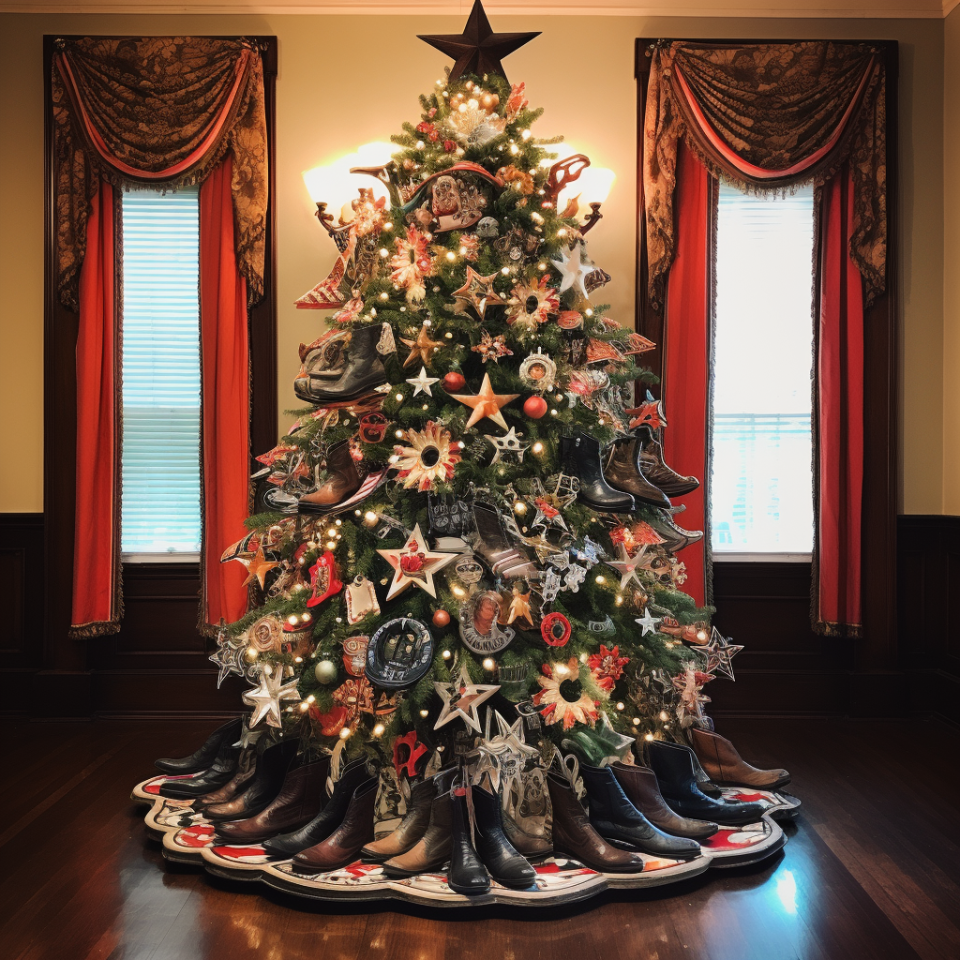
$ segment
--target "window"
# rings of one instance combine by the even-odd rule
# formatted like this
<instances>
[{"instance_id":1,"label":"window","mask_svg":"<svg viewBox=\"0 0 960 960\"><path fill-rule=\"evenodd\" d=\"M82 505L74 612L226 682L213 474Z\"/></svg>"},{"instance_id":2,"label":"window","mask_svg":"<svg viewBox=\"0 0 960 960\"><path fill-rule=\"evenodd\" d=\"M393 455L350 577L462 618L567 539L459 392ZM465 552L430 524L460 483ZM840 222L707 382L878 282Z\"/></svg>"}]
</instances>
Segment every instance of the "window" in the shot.
<instances>
[{"instance_id":1,"label":"window","mask_svg":"<svg viewBox=\"0 0 960 960\"><path fill-rule=\"evenodd\" d=\"M167 193L137 189L122 194L123 358L121 551L125 562L164 559L197 559L201 537L200 508L200 375L198 187Z\"/></svg>"},{"instance_id":2,"label":"window","mask_svg":"<svg viewBox=\"0 0 960 960\"><path fill-rule=\"evenodd\" d=\"M716 293L713 389L713 460L711 494L712 549L717 558L732 554L810 555L813 542L813 485L811 432L813 210L812 185L784 197L748 196L722 183L719 189L716 264Z\"/></svg>"}]
</instances>

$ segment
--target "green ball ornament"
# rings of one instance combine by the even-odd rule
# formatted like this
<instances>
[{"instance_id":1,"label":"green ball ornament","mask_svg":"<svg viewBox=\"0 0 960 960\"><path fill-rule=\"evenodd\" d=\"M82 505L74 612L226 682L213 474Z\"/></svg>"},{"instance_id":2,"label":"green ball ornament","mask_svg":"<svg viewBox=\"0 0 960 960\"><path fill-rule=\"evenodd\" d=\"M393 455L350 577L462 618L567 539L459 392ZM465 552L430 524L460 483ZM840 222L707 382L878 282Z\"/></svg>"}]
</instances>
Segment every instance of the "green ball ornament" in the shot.
<instances>
[{"instance_id":1,"label":"green ball ornament","mask_svg":"<svg viewBox=\"0 0 960 960\"><path fill-rule=\"evenodd\" d=\"M318 682L322 684L329 684L336 679L338 672L336 664L329 660L321 660L316 665L314 669L315 676Z\"/></svg>"}]
</instances>

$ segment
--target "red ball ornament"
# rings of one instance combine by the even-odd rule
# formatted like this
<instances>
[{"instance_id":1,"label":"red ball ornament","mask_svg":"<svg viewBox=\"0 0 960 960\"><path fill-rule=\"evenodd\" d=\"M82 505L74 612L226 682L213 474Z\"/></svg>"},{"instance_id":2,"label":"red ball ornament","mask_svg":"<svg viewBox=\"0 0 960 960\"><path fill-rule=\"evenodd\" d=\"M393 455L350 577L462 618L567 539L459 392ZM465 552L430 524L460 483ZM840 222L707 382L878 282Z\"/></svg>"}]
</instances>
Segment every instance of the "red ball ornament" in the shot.
<instances>
[{"instance_id":1,"label":"red ball ornament","mask_svg":"<svg viewBox=\"0 0 960 960\"><path fill-rule=\"evenodd\" d=\"M439 628L443 628L449 625L451 618L450 614L444 609L438 609L433 613L432 621L435 626Z\"/></svg>"},{"instance_id":2,"label":"red ball ornament","mask_svg":"<svg viewBox=\"0 0 960 960\"><path fill-rule=\"evenodd\" d=\"M442 385L445 391L450 392L457 392L463 389L466 383L465 377L460 372L452 371L445 375L442 381Z\"/></svg>"},{"instance_id":3,"label":"red ball ornament","mask_svg":"<svg viewBox=\"0 0 960 960\"><path fill-rule=\"evenodd\" d=\"M529 417L533 419L540 419L547 413L548 405L546 401L540 396L531 396L523 403L523 412Z\"/></svg>"}]
</instances>

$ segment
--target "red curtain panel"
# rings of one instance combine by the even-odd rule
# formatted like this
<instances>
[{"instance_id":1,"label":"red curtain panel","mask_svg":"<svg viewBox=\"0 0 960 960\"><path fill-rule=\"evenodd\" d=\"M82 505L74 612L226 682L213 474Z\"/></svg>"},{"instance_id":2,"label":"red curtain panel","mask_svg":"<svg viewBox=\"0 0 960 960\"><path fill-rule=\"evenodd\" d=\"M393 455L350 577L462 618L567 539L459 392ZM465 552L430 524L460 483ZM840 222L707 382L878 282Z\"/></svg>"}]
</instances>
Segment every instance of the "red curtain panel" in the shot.
<instances>
[{"instance_id":1,"label":"red curtain panel","mask_svg":"<svg viewBox=\"0 0 960 960\"><path fill-rule=\"evenodd\" d=\"M674 214L676 248L666 287L663 399L669 426L663 430L664 455L671 467L682 474L705 478L708 470L707 443L709 366L709 330L708 271L709 175L693 154L681 145L678 156ZM709 485L703 482L698 489L684 496L681 501L687 508L674 519L684 529L706 531L704 539L685 548L680 556L686 567L688 579L682 588L702 606L709 597L705 548L709 533L706 529L705 492Z\"/></svg>"},{"instance_id":2,"label":"red curtain panel","mask_svg":"<svg viewBox=\"0 0 960 960\"><path fill-rule=\"evenodd\" d=\"M849 253L854 221L854 198L851 176L846 169L823 186L820 199L820 277L817 361L817 540L819 545L814 586L814 613L822 633L856 635L861 631L861 522L863 485L864 421L863 389L864 379L864 307L861 276Z\"/></svg>"},{"instance_id":3,"label":"red curtain panel","mask_svg":"<svg viewBox=\"0 0 960 960\"><path fill-rule=\"evenodd\" d=\"M118 631L122 605L119 593L119 557L118 526L114 520L119 504L117 396L119 388L115 260L114 189L103 181L93 198L86 224L86 252L79 280L79 330L77 344L77 504L74 553L71 635L84 638Z\"/></svg>"},{"instance_id":4,"label":"red curtain panel","mask_svg":"<svg viewBox=\"0 0 960 960\"><path fill-rule=\"evenodd\" d=\"M207 628L238 619L246 611L245 571L237 564L220 564L222 549L244 536L243 520L248 514L249 434L249 367L246 281L237 268L231 183L232 160L229 155L200 188L200 290L202 361L203 460L203 625Z\"/></svg>"}]
</instances>

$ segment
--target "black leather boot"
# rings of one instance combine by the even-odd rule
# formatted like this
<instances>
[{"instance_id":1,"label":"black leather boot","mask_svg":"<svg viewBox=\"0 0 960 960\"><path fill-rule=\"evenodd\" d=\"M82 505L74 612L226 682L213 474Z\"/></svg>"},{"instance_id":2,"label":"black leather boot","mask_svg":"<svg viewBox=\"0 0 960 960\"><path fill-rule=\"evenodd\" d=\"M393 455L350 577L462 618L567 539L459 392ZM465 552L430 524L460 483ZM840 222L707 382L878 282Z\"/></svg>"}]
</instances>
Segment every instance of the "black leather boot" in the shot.
<instances>
[{"instance_id":1,"label":"black leather boot","mask_svg":"<svg viewBox=\"0 0 960 960\"><path fill-rule=\"evenodd\" d=\"M678 526L667 513L662 513L658 516L649 518L650 525L664 540L664 548L674 555L686 547L702 539L703 531L692 531L684 529Z\"/></svg>"},{"instance_id":2,"label":"black leather boot","mask_svg":"<svg viewBox=\"0 0 960 960\"><path fill-rule=\"evenodd\" d=\"M229 721L218 728L211 734L201 747L192 754L186 757L177 759L162 758L155 761L155 765L160 771L174 775L181 775L193 773L206 769L213 763L222 742L232 743L237 741L242 731L243 718L241 717Z\"/></svg>"},{"instance_id":3,"label":"black leather boot","mask_svg":"<svg viewBox=\"0 0 960 960\"><path fill-rule=\"evenodd\" d=\"M699 488L699 480L692 476L683 476L672 469L664 461L662 447L653 430L648 427L640 427L636 432L639 449L639 465L647 479L669 496L678 497Z\"/></svg>"},{"instance_id":4,"label":"black leather boot","mask_svg":"<svg viewBox=\"0 0 960 960\"><path fill-rule=\"evenodd\" d=\"M655 827L629 800L609 768L601 768L580 764L580 771L587 791L590 821L598 833L606 839L626 843L645 853L660 857L683 860L695 859L701 852L699 844L693 840L667 834Z\"/></svg>"},{"instance_id":5,"label":"black leather boot","mask_svg":"<svg viewBox=\"0 0 960 960\"><path fill-rule=\"evenodd\" d=\"M267 807L279 794L290 766L295 762L299 740L291 739L268 746L258 758L254 774L249 787L241 794L227 802L206 807L204 815L209 821L216 822L244 819L255 816Z\"/></svg>"},{"instance_id":6,"label":"black leather boot","mask_svg":"<svg viewBox=\"0 0 960 960\"><path fill-rule=\"evenodd\" d=\"M560 457L563 471L578 478L580 482L578 501L599 512L619 512L627 513L635 511L635 501L631 495L615 489L608 484L604 476L599 441L581 432L575 437L560 436Z\"/></svg>"},{"instance_id":7,"label":"black leather boot","mask_svg":"<svg viewBox=\"0 0 960 960\"><path fill-rule=\"evenodd\" d=\"M451 843L450 862L448 872L448 886L457 893L468 895L486 893L490 887L490 877L472 844L469 815L467 804L467 789L461 785L450 791L451 817Z\"/></svg>"},{"instance_id":8,"label":"black leather boot","mask_svg":"<svg viewBox=\"0 0 960 960\"><path fill-rule=\"evenodd\" d=\"M640 464L640 444L634 436L611 444L611 453L604 470L604 475L611 486L634 496L637 500L658 507L670 507L670 501L666 494L646 476Z\"/></svg>"},{"instance_id":9,"label":"black leather boot","mask_svg":"<svg viewBox=\"0 0 960 960\"><path fill-rule=\"evenodd\" d=\"M476 832L475 836L477 853L493 879L504 886L515 888L526 888L536 880L536 871L516 850L508 841L502 827L500 800L498 796L478 786L473 786L471 790L474 808Z\"/></svg>"},{"instance_id":10,"label":"black leather boot","mask_svg":"<svg viewBox=\"0 0 960 960\"><path fill-rule=\"evenodd\" d=\"M333 793L318 815L304 826L296 830L278 835L264 841L262 845L272 859L287 859L302 851L314 846L326 839L343 821L352 795L361 784L372 779L365 758L359 758L346 765L334 787Z\"/></svg>"},{"instance_id":11,"label":"black leather boot","mask_svg":"<svg viewBox=\"0 0 960 960\"><path fill-rule=\"evenodd\" d=\"M241 750L230 738L224 738L211 766L206 770L191 779L167 781L160 785L159 792L161 796L176 799L187 799L198 798L221 788L233 778L237 771Z\"/></svg>"},{"instance_id":12,"label":"black leather boot","mask_svg":"<svg viewBox=\"0 0 960 960\"><path fill-rule=\"evenodd\" d=\"M691 748L684 745L655 740L649 743L649 755L662 795L668 806L681 816L711 821L721 825L736 826L757 822L765 811L762 803L748 803L714 799L703 793L698 787L694 769L695 756Z\"/></svg>"},{"instance_id":13,"label":"black leather boot","mask_svg":"<svg viewBox=\"0 0 960 960\"><path fill-rule=\"evenodd\" d=\"M347 351L346 367L338 378L320 377L307 373L297 377L294 382L295 393L301 399L311 403L349 402L369 393L375 388L387 382L387 373L377 348L382 332L382 324L376 323L368 326L353 328Z\"/></svg>"}]
</instances>

